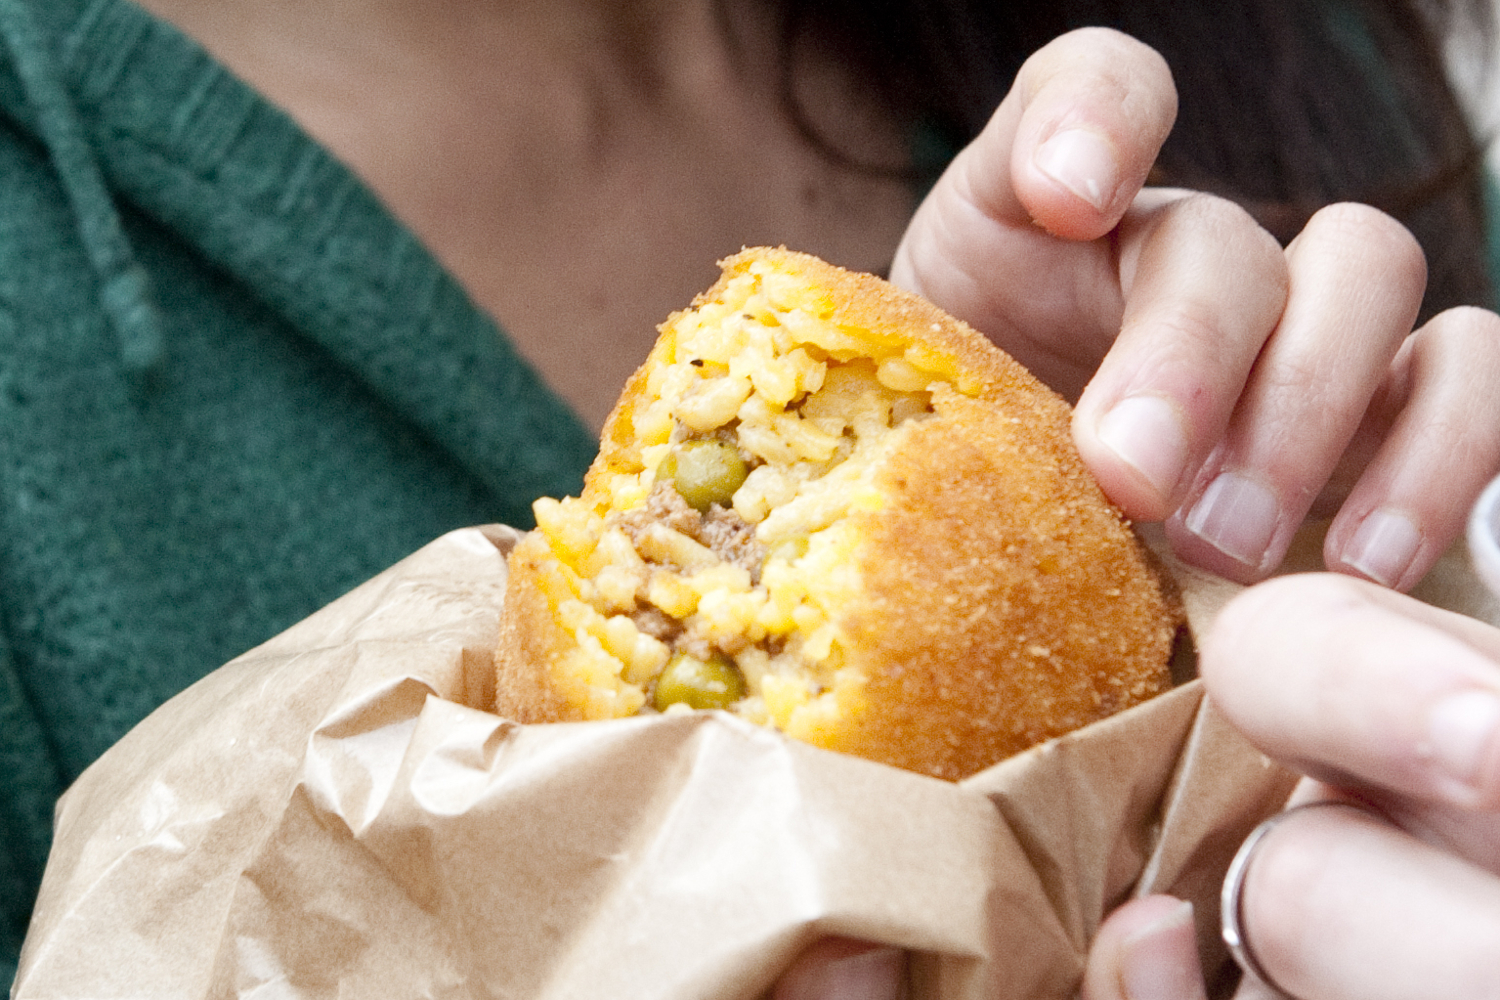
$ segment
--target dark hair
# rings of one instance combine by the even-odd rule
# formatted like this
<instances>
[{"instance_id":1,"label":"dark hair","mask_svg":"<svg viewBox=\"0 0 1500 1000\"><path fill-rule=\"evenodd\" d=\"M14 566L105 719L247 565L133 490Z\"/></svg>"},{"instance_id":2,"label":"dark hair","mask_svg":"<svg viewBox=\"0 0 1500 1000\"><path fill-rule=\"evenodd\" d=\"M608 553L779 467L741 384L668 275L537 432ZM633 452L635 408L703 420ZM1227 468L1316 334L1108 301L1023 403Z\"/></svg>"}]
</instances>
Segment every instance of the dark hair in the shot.
<instances>
[{"instance_id":1,"label":"dark hair","mask_svg":"<svg viewBox=\"0 0 1500 1000\"><path fill-rule=\"evenodd\" d=\"M1374 204L1405 222L1428 255L1430 280L1423 316L1458 303L1492 305L1485 232L1483 151L1447 78L1440 39L1452 19L1488 31L1487 0L1421 3L1417 0L1249 0L1187 4L1177 0L1062 0L1032 4L971 0L779 0L787 55L784 94L794 115L815 138L819 130L796 106L794 78L798 45L825 45L861 65L910 127L931 130L954 151L978 133L1027 56L1061 32L1088 25L1113 26L1151 45L1168 60L1179 90L1179 118L1158 162L1153 181L1215 192L1241 203L1282 240L1288 240L1323 205L1348 199ZM830 155L857 161L856 152L829 148ZM905 169L928 168L919 158Z\"/></svg>"}]
</instances>

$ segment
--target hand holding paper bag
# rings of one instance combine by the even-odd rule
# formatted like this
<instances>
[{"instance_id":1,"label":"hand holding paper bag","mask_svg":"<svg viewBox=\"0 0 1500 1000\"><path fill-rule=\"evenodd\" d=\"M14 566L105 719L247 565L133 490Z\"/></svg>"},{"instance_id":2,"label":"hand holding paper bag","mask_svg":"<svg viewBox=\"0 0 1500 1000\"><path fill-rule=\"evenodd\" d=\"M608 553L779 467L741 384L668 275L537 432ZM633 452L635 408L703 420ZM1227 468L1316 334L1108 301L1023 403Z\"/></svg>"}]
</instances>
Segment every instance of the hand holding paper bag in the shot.
<instances>
[{"instance_id":1,"label":"hand holding paper bag","mask_svg":"<svg viewBox=\"0 0 1500 1000\"><path fill-rule=\"evenodd\" d=\"M1282 990L1307 1000L1369 999L1430 995L1461 999L1492 993L1500 942L1500 763L1493 737L1494 703L1500 694L1500 631L1358 582L1331 576L1305 576L1269 582L1235 601L1205 645L1203 667L1207 687L1231 718L1268 752L1329 783L1305 778L1293 800L1299 803L1353 801L1364 808L1305 809L1286 816L1256 849L1242 889L1242 928L1256 961ZM1116 1000L1115 983L1133 975L1183 984L1177 1000L1192 1000L1192 956L1169 944L1170 928L1145 928L1162 905L1155 900L1130 907L1112 918L1091 961L1089 1000ZM1240 996L1260 996L1260 985L1253 983Z\"/></svg>"},{"instance_id":2,"label":"hand holding paper bag","mask_svg":"<svg viewBox=\"0 0 1500 1000\"><path fill-rule=\"evenodd\" d=\"M1089 939L1106 910L1132 890L1164 890L1201 899L1208 915L1217 877L1239 837L1285 795L1287 780L1201 708L1195 684L954 785L792 742L718 713L523 728L482 711L510 531L486 528L447 536L173 700L90 769L63 800L57 845L17 981L16 997L212 997L264 991L285 996L460 996L757 997L812 939L838 933L913 949L918 997L1066 997L1076 987Z\"/></svg>"}]
</instances>

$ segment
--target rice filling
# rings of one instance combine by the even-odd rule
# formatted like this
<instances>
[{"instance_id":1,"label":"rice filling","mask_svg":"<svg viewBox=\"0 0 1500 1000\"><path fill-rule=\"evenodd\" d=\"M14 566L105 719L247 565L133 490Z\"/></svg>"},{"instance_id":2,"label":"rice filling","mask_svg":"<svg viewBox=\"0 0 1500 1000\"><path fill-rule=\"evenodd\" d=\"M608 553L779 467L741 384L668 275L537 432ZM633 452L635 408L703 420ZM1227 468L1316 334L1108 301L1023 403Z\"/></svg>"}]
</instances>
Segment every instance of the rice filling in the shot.
<instances>
[{"instance_id":1,"label":"rice filling","mask_svg":"<svg viewBox=\"0 0 1500 1000\"><path fill-rule=\"evenodd\" d=\"M634 420L639 462L615 468L605 479L605 502L539 501L537 522L571 577L573 598L559 603L559 615L580 643L553 671L561 687L587 687L593 718L672 708L679 668L710 674L707 699L683 696L689 707L724 707L755 721L788 729L794 715L862 681L844 668L837 613L852 586L847 558L858 540L843 524L852 509L878 509L882 500L873 474L906 425L931 415L933 392L955 391L940 360L913 356L871 331L838 327L825 309L780 275L753 271L731 280L720 299L671 318L663 332L674 337L674 357L651 372L646 405ZM663 469L680 469L685 448L721 449L732 483L709 502Z\"/></svg>"}]
</instances>

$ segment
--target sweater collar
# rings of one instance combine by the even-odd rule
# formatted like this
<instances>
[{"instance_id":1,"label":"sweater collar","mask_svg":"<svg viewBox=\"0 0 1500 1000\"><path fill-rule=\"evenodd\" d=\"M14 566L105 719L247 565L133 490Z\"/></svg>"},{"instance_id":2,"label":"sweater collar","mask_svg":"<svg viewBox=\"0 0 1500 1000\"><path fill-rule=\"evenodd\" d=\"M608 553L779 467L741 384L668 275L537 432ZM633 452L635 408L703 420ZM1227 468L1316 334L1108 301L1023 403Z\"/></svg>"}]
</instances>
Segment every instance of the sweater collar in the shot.
<instances>
[{"instance_id":1,"label":"sweater collar","mask_svg":"<svg viewBox=\"0 0 1500 1000\"><path fill-rule=\"evenodd\" d=\"M120 216L139 212L170 229L216 267L239 278L251 292L504 495L531 497L574 490L597 442L441 266L350 171L308 137L292 119L239 80L185 35L126 0L0 0L0 30L7 46L0 61L0 110L45 146L79 222L80 237L99 280L100 298L128 363L140 369L162 363L162 331L170 328L151 304L149 282L131 250Z\"/></svg>"},{"instance_id":2,"label":"sweater collar","mask_svg":"<svg viewBox=\"0 0 1500 1000\"><path fill-rule=\"evenodd\" d=\"M31 110L36 135L45 146L77 222L77 231L98 286L101 305L118 339L123 365L134 374L144 374L160 361L162 354L162 323L151 294L149 277L137 260L71 94L64 82L53 36L40 25L31 7L22 0L0 0L0 32L26 106Z\"/></svg>"}]
</instances>

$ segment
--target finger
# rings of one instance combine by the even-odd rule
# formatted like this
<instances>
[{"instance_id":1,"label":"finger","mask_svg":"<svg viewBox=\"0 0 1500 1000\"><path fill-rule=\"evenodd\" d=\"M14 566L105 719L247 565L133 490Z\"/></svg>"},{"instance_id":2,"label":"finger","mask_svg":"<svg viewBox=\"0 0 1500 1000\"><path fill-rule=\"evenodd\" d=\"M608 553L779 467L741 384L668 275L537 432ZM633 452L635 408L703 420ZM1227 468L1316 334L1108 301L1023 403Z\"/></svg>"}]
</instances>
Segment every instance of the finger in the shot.
<instances>
[{"instance_id":1,"label":"finger","mask_svg":"<svg viewBox=\"0 0 1500 1000\"><path fill-rule=\"evenodd\" d=\"M1009 152L1010 172L978 171L970 181L977 200L995 212L1014 218L1018 209L1043 228L1066 239L1087 240L1103 236L1113 228L1142 186L1176 117L1176 90L1165 60L1151 48L1121 33L1093 27L1062 36L1033 55L1019 73L1011 94L1019 99L1001 113L976 143L976 163L999 162Z\"/></svg>"},{"instance_id":2,"label":"finger","mask_svg":"<svg viewBox=\"0 0 1500 1000\"><path fill-rule=\"evenodd\" d=\"M1136 521L1162 521L1183 498L1192 476L1221 438L1251 372L1286 305L1289 272L1280 245L1241 208L1221 198L1186 195L1130 214L1120 228L1121 275L1127 301L1119 337L1078 401L1072 431L1081 454L1108 496Z\"/></svg>"},{"instance_id":3,"label":"finger","mask_svg":"<svg viewBox=\"0 0 1500 1000\"><path fill-rule=\"evenodd\" d=\"M1467 861L1492 875L1500 876L1500 810L1479 810L1442 803L1435 804L1413 799L1379 788L1366 788L1358 792L1304 777L1286 803L1288 809L1305 804L1332 801L1345 802L1376 813L1407 834L1435 848Z\"/></svg>"},{"instance_id":4,"label":"finger","mask_svg":"<svg viewBox=\"0 0 1500 1000\"><path fill-rule=\"evenodd\" d=\"M1329 573L1279 578L1249 589L1227 605L1201 645L1199 667L1210 695L1232 723L1266 754L1310 775L1343 787L1375 789L1466 809L1500 807L1500 633L1474 620L1436 609L1362 581Z\"/></svg>"},{"instance_id":5,"label":"finger","mask_svg":"<svg viewBox=\"0 0 1500 1000\"><path fill-rule=\"evenodd\" d=\"M1375 1000L1430 996L1457 1000L1494 996L1494 974L1500 960L1500 879L1353 809L1314 809L1286 816L1259 844L1248 871L1241 899L1244 932L1257 960L1280 988L1304 1000Z\"/></svg>"},{"instance_id":6,"label":"finger","mask_svg":"<svg viewBox=\"0 0 1500 1000\"><path fill-rule=\"evenodd\" d=\"M1012 88L980 136L955 159L916 212L897 251L891 270L892 282L923 295L992 337L1041 378L1066 395L1076 395L1118 328L1121 305L1112 246L1101 238L1112 230L1141 187L1175 117L1176 93L1166 64L1153 50L1118 32L1095 28L1072 32L1052 41L1026 61Z\"/></svg>"},{"instance_id":7,"label":"finger","mask_svg":"<svg viewBox=\"0 0 1500 1000\"><path fill-rule=\"evenodd\" d=\"M1285 312L1258 360L1219 445L1197 473L1184 504L1167 524L1174 550L1186 560L1243 583L1261 579L1280 563L1292 538L1350 442L1416 317L1425 284L1425 259L1414 237L1394 219L1365 205L1340 205L1320 210L1287 250L1290 284Z\"/></svg>"},{"instance_id":8,"label":"finger","mask_svg":"<svg viewBox=\"0 0 1500 1000\"><path fill-rule=\"evenodd\" d=\"M1089 952L1080 1000L1203 1000L1206 994L1198 956L1192 904L1169 896L1153 896L1129 902L1115 910L1101 925Z\"/></svg>"},{"instance_id":9,"label":"finger","mask_svg":"<svg viewBox=\"0 0 1500 1000\"><path fill-rule=\"evenodd\" d=\"M802 953L778 981L772 992L772 1000L898 1000L906 996L907 957L904 950L841 937L829 937L816 942Z\"/></svg>"},{"instance_id":10,"label":"finger","mask_svg":"<svg viewBox=\"0 0 1500 1000\"><path fill-rule=\"evenodd\" d=\"M1385 408L1400 408L1395 416L1374 412L1356 437L1362 442L1388 428L1329 529L1324 548L1328 568L1353 573L1399 590L1414 586L1463 530L1467 513L1490 478L1500 469L1500 317L1483 309L1461 308L1440 314L1408 340L1388 379L1395 387Z\"/></svg>"}]
</instances>

